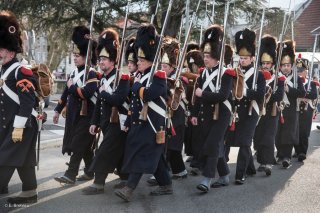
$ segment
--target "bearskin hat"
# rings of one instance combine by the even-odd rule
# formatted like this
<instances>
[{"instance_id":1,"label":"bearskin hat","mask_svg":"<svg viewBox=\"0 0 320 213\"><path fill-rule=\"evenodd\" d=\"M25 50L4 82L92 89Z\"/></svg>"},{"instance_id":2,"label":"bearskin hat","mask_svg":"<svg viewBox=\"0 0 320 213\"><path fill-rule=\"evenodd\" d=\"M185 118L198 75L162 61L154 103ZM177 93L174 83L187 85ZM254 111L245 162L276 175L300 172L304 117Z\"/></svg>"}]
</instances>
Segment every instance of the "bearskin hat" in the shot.
<instances>
[{"instance_id":1,"label":"bearskin hat","mask_svg":"<svg viewBox=\"0 0 320 213\"><path fill-rule=\"evenodd\" d=\"M188 67L192 73L198 73L198 68L204 67L205 66L204 64L203 53L201 51L197 50L190 50L192 51L188 52L186 56L187 62Z\"/></svg>"},{"instance_id":2,"label":"bearskin hat","mask_svg":"<svg viewBox=\"0 0 320 213\"><path fill-rule=\"evenodd\" d=\"M200 50L200 48L199 44L193 41L191 41L187 46L187 50L186 51L187 53L192 50Z\"/></svg>"},{"instance_id":3,"label":"bearskin hat","mask_svg":"<svg viewBox=\"0 0 320 213\"><path fill-rule=\"evenodd\" d=\"M172 67L176 67L178 62L179 52L179 43L176 39L169 37L165 37L162 44L161 59L161 63L163 63L171 65Z\"/></svg>"},{"instance_id":4,"label":"bearskin hat","mask_svg":"<svg viewBox=\"0 0 320 213\"><path fill-rule=\"evenodd\" d=\"M293 64L295 61L295 46L294 42L290 40L285 40L283 44L283 48L281 58L281 63L279 64ZM278 47L277 51L279 54L280 43L278 43Z\"/></svg>"},{"instance_id":5,"label":"bearskin hat","mask_svg":"<svg viewBox=\"0 0 320 213\"><path fill-rule=\"evenodd\" d=\"M77 26L75 27L74 27L72 36L73 46L73 53L79 54L84 57L86 57L88 48L89 40L90 39L86 38L86 35L90 35L90 31L87 27L83 26ZM97 61L96 51L95 51L97 46L97 42L93 40L92 43L91 57L91 61L92 65L96 65Z\"/></svg>"},{"instance_id":6,"label":"bearskin hat","mask_svg":"<svg viewBox=\"0 0 320 213\"><path fill-rule=\"evenodd\" d=\"M204 39L202 45L201 43L201 48L204 53L206 53L210 54L211 57L218 60L220 59L222 45L223 33L223 29L221 26L217 25L212 25L205 31L204 35Z\"/></svg>"},{"instance_id":7,"label":"bearskin hat","mask_svg":"<svg viewBox=\"0 0 320 213\"><path fill-rule=\"evenodd\" d=\"M137 57L136 53L134 49L136 38L134 37L130 39L127 44L126 48L125 57L126 63L128 63L128 61L133 61L131 62L137 63L138 60Z\"/></svg>"},{"instance_id":8,"label":"bearskin hat","mask_svg":"<svg viewBox=\"0 0 320 213\"><path fill-rule=\"evenodd\" d=\"M234 52L231 46L227 44L225 44L224 58L224 62L226 67L229 65L231 65L232 67L233 61L233 54Z\"/></svg>"},{"instance_id":9,"label":"bearskin hat","mask_svg":"<svg viewBox=\"0 0 320 213\"><path fill-rule=\"evenodd\" d=\"M21 53L23 51L22 46L21 31L16 17L12 12L8 11L0 11L0 47L17 53Z\"/></svg>"},{"instance_id":10,"label":"bearskin hat","mask_svg":"<svg viewBox=\"0 0 320 213\"><path fill-rule=\"evenodd\" d=\"M301 57L301 54L299 54L297 59L296 60L297 72L301 72L305 70L308 70L309 68L309 60Z\"/></svg>"},{"instance_id":11,"label":"bearskin hat","mask_svg":"<svg viewBox=\"0 0 320 213\"><path fill-rule=\"evenodd\" d=\"M117 62L118 51L119 43L119 36L117 32L113 29L111 28L107 28L100 34L98 42L97 53L97 54L100 58L101 56L109 58L112 61Z\"/></svg>"},{"instance_id":12,"label":"bearskin hat","mask_svg":"<svg viewBox=\"0 0 320 213\"><path fill-rule=\"evenodd\" d=\"M149 61L153 61L154 60L158 45L159 39L159 37L154 26L151 24L144 24L138 29L137 33L136 42L134 46L135 46L135 50L138 58L143 58Z\"/></svg>"},{"instance_id":13,"label":"bearskin hat","mask_svg":"<svg viewBox=\"0 0 320 213\"><path fill-rule=\"evenodd\" d=\"M254 56L255 54L256 45L255 42L256 36L255 32L250 30L246 28L245 30L239 31L235 34L236 52L239 56Z\"/></svg>"},{"instance_id":14,"label":"bearskin hat","mask_svg":"<svg viewBox=\"0 0 320 213\"><path fill-rule=\"evenodd\" d=\"M276 54L277 56L276 50L277 46L276 42L276 38L270 35L266 35L261 39L260 52L260 63L265 62L270 62L274 64L276 63Z\"/></svg>"}]
</instances>

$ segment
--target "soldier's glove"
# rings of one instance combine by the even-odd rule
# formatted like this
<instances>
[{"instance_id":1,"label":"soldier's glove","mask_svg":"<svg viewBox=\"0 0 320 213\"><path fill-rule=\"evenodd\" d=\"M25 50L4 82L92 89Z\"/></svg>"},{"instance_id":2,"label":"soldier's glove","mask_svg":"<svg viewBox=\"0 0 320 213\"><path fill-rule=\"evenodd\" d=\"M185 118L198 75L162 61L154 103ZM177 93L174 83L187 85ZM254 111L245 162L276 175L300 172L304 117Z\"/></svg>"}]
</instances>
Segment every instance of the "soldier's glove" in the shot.
<instances>
[{"instance_id":1,"label":"soldier's glove","mask_svg":"<svg viewBox=\"0 0 320 213\"><path fill-rule=\"evenodd\" d=\"M13 132L12 133L12 139L14 143L21 141L22 141L23 134L24 128L14 128Z\"/></svg>"}]
</instances>

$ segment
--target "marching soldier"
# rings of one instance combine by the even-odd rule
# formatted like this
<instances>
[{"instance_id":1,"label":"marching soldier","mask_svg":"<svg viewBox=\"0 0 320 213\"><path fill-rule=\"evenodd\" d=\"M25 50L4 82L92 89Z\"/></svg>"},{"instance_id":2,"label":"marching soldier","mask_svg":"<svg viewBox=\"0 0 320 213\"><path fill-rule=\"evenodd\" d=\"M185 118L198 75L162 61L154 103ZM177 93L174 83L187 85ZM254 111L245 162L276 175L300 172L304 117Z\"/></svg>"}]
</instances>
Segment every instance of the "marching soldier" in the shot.
<instances>
[{"instance_id":1,"label":"marching soldier","mask_svg":"<svg viewBox=\"0 0 320 213\"><path fill-rule=\"evenodd\" d=\"M264 171L268 177L271 175L272 163L273 165L275 161L274 154L275 138L277 131L280 114L279 108L284 94L284 86L285 76L278 77L278 81L275 81L276 76L274 71L274 67L277 62L276 51L277 44L275 38L269 35L265 35L261 40L260 53L260 60L261 72L272 77L268 80L266 82L267 87L266 91L265 100L266 104L265 108L266 112L260 119L255 131L254 139L254 143L257 151L257 160L260 165L258 169L259 173L260 172ZM276 91L271 91L274 87L275 82L278 82Z\"/></svg>"},{"instance_id":2,"label":"marching soldier","mask_svg":"<svg viewBox=\"0 0 320 213\"><path fill-rule=\"evenodd\" d=\"M188 103L188 116L184 139L184 143L185 147L184 148L186 155L191 156L195 155L193 149L197 147L196 145L198 140L199 126L193 126L189 119L191 119L190 112L195 104L193 100L195 97L194 92L197 78L199 77L199 73L204 69L204 65L203 54L200 50L192 50L187 53L186 58L187 65L189 70L180 75L187 77L189 82L187 86L187 91L186 96ZM194 168L191 170L191 174L196 175L198 174L197 163L196 158L194 161L192 156L189 160L188 158L186 162L190 161L190 166Z\"/></svg>"},{"instance_id":3,"label":"marching soldier","mask_svg":"<svg viewBox=\"0 0 320 213\"><path fill-rule=\"evenodd\" d=\"M305 59L299 57L296 62L297 70L301 77L305 79L304 86L307 92L305 97L300 99L300 103L299 126L299 144L294 146L298 159L298 161L303 162L306 158L308 148L310 132L311 131L312 121L315 109L315 103L318 97L317 93L318 93L317 87L319 83L308 78L309 66L309 60Z\"/></svg>"},{"instance_id":4,"label":"marching soldier","mask_svg":"<svg viewBox=\"0 0 320 213\"><path fill-rule=\"evenodd\" d=\"M284 41L283 45L283 49L281 57L281 67L280 67L282 74L286 77L285 86L285 93L283 101L284 103L283 116L283 120L280 122L276 138L277 155L278 159L277 162L282 164L283 168L288 168L291 164L291 159L293 146L299 144L299 105L297 105L298 98L302 98L305 96L306 92L303 85L303 81L301 77L297 76L296 70L292 69L293 65L295 62L295 49L293 41Z\"/></svg>"},{"instance_id":5,"label":"marching soldier","mask_svg":"<svg viewBox=\"0 0 320 213\"><path fill-rule=\"evenodd\" d=\"M125 59L127 64L130 75L130 77L134 77L137 71L137 60L138 62L137 56L134 49L135 40L136 40L135 38L131 38L128 42L126 49L125 55Z\"/></svg>"},{"instance_id":6,"label":"marching soldier","mask_svg":"<svg viewBox=\"0 0 320 213\"><path fill-rule=\"evenodd\" d=\"M127 133L124 130L124 123L127 113L128 104L125 102L128 96L130 88L129 78L129 74L122 74L119 84L115 91L113 91L113 85L116 80L116 71L117 73L116 67L119 43L118 33L109 27L100 34L97 50L97 54L99 58L99 64L103 74L100 85L98 98L93 115L90 128L90 133L94 136L96 133L98 128L101 128L104 136L102 143L97 151L89 170L95 173L94 184L83 189L82 192L87 195L103 193L104 189L105 181L109 173L113 173L116 167L117 171L121 171L121 167L124 151L124 147ZM120 177L124 182L127 178L126 175L119 173ZM115 112L114 106L119 113Z\"/></svg>"},{"instance_id":7,"label":"marching soldier","mask_svg":"<svg viewBox=\"0 0 320 213\"><path fill-rule=\"evenodd\" d=\"M173 194L172 189L171 180L165 160L163 155L165 138L165 131L164 133L166 115L165 112L166 106L165 99L167 95L166 77L166 73L162 71L155 71L151 86L147 85L148 79L152 76L151 68L155 57L159 39L154 26L150 25L143 25L138 29L135 47L138 58L138 69L141 74L136 75L132 89L132 98L126 126L130 129L126 143L123 168L123 172L129 173L128 182L124 188L115 191L115 194L126 201L130 201L134 190L142 177L143 173L154 174L159 186L156 190L151 192L151 195L156 195ZM147 108L147 119L145 120L142 111Z\"/></svg>"},{"instance_id":8,"label":"marching soldier","mask_svg":"<svg viewBox=\"0 0 320 213\"><path fill-rule=\"evenodd\" d=\"M220 73L222 77L220 86L217 84L219 72L222 71L222 67L219 67L219 62L221 53L223 33L222 27L218 25L213 25L207 29L204 35L204 41L201 46L204 54L204 62L206 67L200 75L198 82L198 87L195 92L196 98L196 102L192 114L191 123L194 125L199 125L200 131L198 140L199 152L194 155L198 159L203 178L201 182L196 188L203 192L208 192L211 186L211 182L215 175L216 168L218 168L220 176L225 177L225 181L229 182L228 178L229 170L228 166L224 158L220 158L221 149L223 151L225 133L229 124L231 115L231 103L230 103L232 96L231 92L232 86L232 79L236 74L234 70L229 69L224 72L226 73ZM216 118L215 111L218 106L218 114Z\"/></svg>"},{"instance_id":9,"label":"marching soldier","mask_svg":"<svg viewBox=\"0 0 320 213\"><path fill-rule=\"evenodd\" d=\"M179 79L176 79L176 70L179 54L179 45L178 41L170 37L166 37L163 42L162 47L161 70L166 72L168 79L168 93L170 97L169 100L176 98L171 92L176 89L175 93L180 92L182 93L178 108L176 109L171 109L169 105L169 125L172 127L168 129L167 133L166 147L167 145L166 160L170 164L172 173L172 179L181 179L187 177L187 172L184 163L182 155L183 144L185 129L185 123L186 119L185 115L186 109L185 89L185 84L189 83L182 80L188 80L184 77L180 76ZM179 87L175 89L175 81L179 82Z\"/></svg>"},{"instance_id":10,"label":"marching soldier","mask_svg":"<svg viewBox=\"0 0 320 213\"><path fill-rule=\"evenodd\" d=\"M245 178L247 174L255 174L256 172L254 167L252 154L251 151L251 144L254 133L259 117L259 111L258 104L262 102L264 97L266 83L263 75L261 72L257 72L257 89L253 91L253 81L256 70L253 67L253 58L255 55L255 33L247 28L242 31L238 31L235 36L235 40L237 53L240 57L239 63L241 72L244 76L243 87L237 89L243 91L243 97L236 97L234 104L234 117L238 117L238 121L234 125L234 129L230 128L227 133L226 142L227 146L233 146L240 147L238 153L235 180L235 184L241 185L245 183Z\"/></svg>"},{"instance_id":11,"label":"marching soldier","mask_svg":"<svg viewBox=\"0 0 320 213\"><path fill-rule=\"evenodd\" d=\"M7 186L16 168L22 183L22 192L16 197L10 197L7 201L11 204L18 204L33 203L37 202L37 185L35 169L36 161L36 154L35 150L38 128L37 122L36 101L35 91L36 81L31 70L22 66L17 59L17 54L22 52L21 29L15 16L12 12L6 11L0 11L0 30L1 34L0 45L0 65L1 69L0 76L0 144L0 189L1 193L8 193Z\"/></svg>"},{"instance_id":12,"label":"marching soldier","mask_svg":"<svg viewBox=\"0 0 320 213\"><path fill-rule=\"evenodd\" d=\"M93 172L89 172L89 167L91 164L93 156L93 148L94 136L89 133L90 122L93 112L96 99L94 95L97 89L98 85L97 75L95 69L90 69L88 73L85 68L88 43L89 41L86 35L90 35L90 30L84 26L76 26L73 31L72 40L74 43L73 48L74 62L77 67L71 74L67 82L67 84L61 97L58 104L55 109L55 113L53 117L53 122L58 124L59 116L65 106L66 108L66 115L65 132L63 142L62 153L65 154L71 155L68 167L63 176L59 177L55 177L55 180L61 183L70 184L74 184L78 173L80 164L82 159L84 160L85 164L84 174L77 179L80 181L93 179ZM91 52L92 52L91 63L96 65L96 59L95 50L96 44L94 41ZM83 86L83 79L86 75L88 76L86 84ZM87 107L87 113L83 112L83 107Z\"/></svg>"}]
</instances>

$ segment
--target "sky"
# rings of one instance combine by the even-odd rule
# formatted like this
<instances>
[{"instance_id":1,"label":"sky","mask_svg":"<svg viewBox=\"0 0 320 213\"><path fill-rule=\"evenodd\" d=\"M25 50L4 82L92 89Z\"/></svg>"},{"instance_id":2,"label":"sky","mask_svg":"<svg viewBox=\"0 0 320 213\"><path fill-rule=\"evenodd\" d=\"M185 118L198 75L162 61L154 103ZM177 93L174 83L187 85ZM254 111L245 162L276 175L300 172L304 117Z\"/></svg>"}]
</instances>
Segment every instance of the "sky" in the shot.
<instances>
[{"instance_id":1,"label":"sky","mask_svg":"<svg viewBox=\"0 0 320 213\"><path fill-rule=\"evenodd\" d=\"M298 3L302 3L306 1L308 0L306 0L266 0L270 2L270 7L275 7L288 8L290 4L290 1L291 1L291 8L295 5L300 4Z\"/></svg>"}]
</instances>

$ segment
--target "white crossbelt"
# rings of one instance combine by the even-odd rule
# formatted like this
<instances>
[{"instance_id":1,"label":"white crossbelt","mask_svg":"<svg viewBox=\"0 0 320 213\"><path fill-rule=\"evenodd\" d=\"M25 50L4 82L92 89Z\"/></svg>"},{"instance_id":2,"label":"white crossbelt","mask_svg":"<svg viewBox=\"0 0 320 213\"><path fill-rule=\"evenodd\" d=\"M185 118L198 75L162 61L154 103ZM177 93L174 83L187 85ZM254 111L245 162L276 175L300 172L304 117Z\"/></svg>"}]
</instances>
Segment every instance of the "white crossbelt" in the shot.
<instances>
[{"instance_id":1,"label":"white crossbelt","mask_svg":"<svg viewBox=\"0 0 320 213\"><path fill-rule=\"evenodd\" d=\"M250 68L244 75L244 84L246 89L249 89L246 82L254 73L254 68Z\"/></svg>"},{"instance_id":2,"label":"white crossbelt","mask_svg":"<svg viewBox=\"0 0 320 213\"><path fill-rule=\"evenodd\" d=\"M266 81L266 85L268 85L274 81L275 80L275 76L274 73L271 77L271 79L267 80Z\"/></svg>"},{"instance_id":3,"label":"white crossbelt","mask_svg":"<svg viewBox=\"0 0 320 213\"><path fill-rule=\"evenodd\" d=\"M84 75L85 71L85 70L80 71L82 72L78 72L78 70L74 70L73 74L74 76L72 79L74 85L77 85L78 87L82 87L83 83L81 80L80 80L83 75Z\"/></svg>"},{"instance_id":4,"label":"white crossbelt","mask_svg":"<svg viewBox=\"0 0 320 213\"><path fill-rule=\"evenodd\" d=\"M111 94L113 93L112 91L111 84L115 78L115 75L111 76L108 80L105 78L104 77L101 81L101 85L104 85L105 87L105 91Z\"/></svg>"},{"instance_id":5,"label":"white crossbelt","mask_svg":"<svg viewBox=\"0 0 320 213\"><path fill-rule=\"evenodd\" d=\"M5 72L1 77L1 78L3 81L2 89L7 95L9 97L16 103L19 105L20 105L20 101L18 95L13 91L6 85L5 81L7 77L12 71L16 69L16 71L21 67L19 63L17 62L13 64L12 64ZM32 110L32 115L36 117L37 117L38 113L33 109Z\"/></svg>"},{"instance_id":6,"label":"white crossbelt","mask_svg":"<svg viewBox=\"0 0 320 213\"><path fill-rule=\"evenodd\" d=\"M209 75L209 72L207 68L204 72L205 73L201 76L204 77L205 74L206 76L206 80L203 85L202 88L202 90L204 90L209 86L211 91L214 92L216 91L216 89L212 81L218 74L218 69L217 69Z\"/></svg>"}]
</instances>

